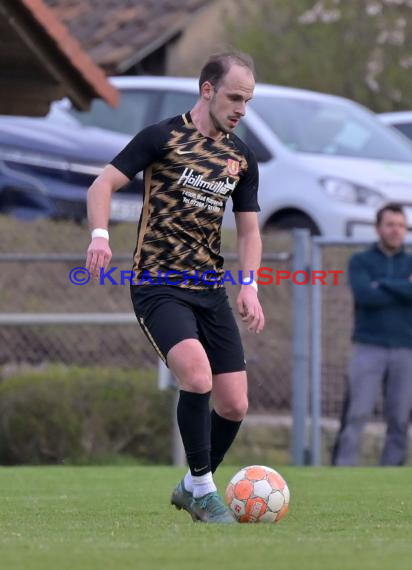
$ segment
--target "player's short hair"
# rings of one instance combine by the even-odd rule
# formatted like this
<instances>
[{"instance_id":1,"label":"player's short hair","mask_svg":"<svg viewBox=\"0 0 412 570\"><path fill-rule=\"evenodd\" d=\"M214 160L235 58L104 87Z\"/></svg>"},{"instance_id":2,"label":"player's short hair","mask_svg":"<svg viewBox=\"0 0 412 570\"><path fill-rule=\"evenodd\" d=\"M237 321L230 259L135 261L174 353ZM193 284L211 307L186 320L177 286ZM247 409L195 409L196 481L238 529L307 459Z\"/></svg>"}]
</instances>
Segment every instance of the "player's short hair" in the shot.
<instances>
[{"instance_id":1,"label":"player's short hair","mask_svg":"<svg viewBox=\"0 0 412 570\"><path fill-rule=\"evenodd\" d=\"M401 205L394 203L389 203L379 209L376 215L376 225L379 226L382 221L384 213L388 211L395 213L401 214L406 218L405 212L404 211Z\"/></svg>"},{"instance_id":2,"label":"player's short hair","mask_svg":"<svg viewBox=\"0 0 412 570\"><path fill-rule=\"evenodd\" d=\"M249 69L255 78L255 68L253 60L248 54L234 50L217 54L211 56L202 68L199 79L199 89L200 91L204 82L208 81L217 89L220 83L229 70L232 65L238 65Z\"/></svg>"}]
</instances>

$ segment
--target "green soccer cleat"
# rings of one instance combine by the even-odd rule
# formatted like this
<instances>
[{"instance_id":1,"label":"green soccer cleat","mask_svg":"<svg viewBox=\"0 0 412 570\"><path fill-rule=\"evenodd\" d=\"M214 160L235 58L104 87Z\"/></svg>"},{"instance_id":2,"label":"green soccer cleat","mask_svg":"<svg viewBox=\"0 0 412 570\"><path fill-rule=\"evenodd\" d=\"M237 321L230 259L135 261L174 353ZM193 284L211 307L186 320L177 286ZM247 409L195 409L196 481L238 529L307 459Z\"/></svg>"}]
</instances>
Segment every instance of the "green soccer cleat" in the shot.
<instances>
[{"instance_id":1,"label":"green soccer cleat","mask_svg":"<svg viewBox=\"0 0 412 570\"><path fill-rule=\"evenodd\" d=\"M190 509L191 515L196 517L198 521L206 523L214 523L225 524L238 522L236 520L224 503L222 499L217 492L211 492L200 498L193 498Z\"/></svg>"},{"instance_id":2,"label":"green soccer cleat","mask_svg":"<svg viewBox=\"0 0 412 570\"><path fill-rule=\"evenodd\" d=\"M192 512L191 506L193 501L193 494L186 490L183 478L178 484L174 490L171 497L171 504L175 506L179 510L183 509L187 511L191 516L194 522L196 522L200 519Z\"/></svg>"}]
</instances>

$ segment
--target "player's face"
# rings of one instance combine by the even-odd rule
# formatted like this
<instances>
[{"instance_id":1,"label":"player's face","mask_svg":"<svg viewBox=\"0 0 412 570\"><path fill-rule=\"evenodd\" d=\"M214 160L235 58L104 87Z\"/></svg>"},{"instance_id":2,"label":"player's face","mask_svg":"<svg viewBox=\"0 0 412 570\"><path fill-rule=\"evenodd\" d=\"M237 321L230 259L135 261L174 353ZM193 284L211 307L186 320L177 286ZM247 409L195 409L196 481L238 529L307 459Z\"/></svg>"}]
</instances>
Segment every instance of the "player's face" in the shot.
<instances>
[{"instance_id":1,"label":"player's face","mask_svg":"<svg viewBox=\"0 0 412 570\"><path fill-rule=\"evenodd\" d=\"M209 107L209 113L211 121L216 129L225 133L231 132L237 125L239 121L246 113L246 105L252 97L255 85L253 74L249 69L238 65L232 65L228 72L224 77L216 89L212 87L213 92Z\"/></svg>"},{"instance_id":2,"label":"player's face","mask_svg":"<svg viewBox=\"0 0 412 570\"><path fill-rule=\"evenodd\" d=\"M403 214L389 211L384 211L380 224L377 227L377 232L383 246L390 250L397 250L403 245L406 235L407 229L406 224L406 220Z\"/></svg>"}]
</instances>

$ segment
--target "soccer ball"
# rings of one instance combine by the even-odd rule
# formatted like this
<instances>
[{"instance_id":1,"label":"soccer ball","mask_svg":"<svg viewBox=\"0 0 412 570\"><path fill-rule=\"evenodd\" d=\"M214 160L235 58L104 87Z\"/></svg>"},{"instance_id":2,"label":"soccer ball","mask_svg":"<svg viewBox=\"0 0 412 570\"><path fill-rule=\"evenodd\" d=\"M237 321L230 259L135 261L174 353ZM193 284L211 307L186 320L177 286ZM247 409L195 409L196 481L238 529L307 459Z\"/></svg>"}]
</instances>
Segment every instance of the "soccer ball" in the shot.
<instances>
[{"instance_id":1,"label":"soccer ball","mask_svg":"<svg viewBox=\"0 0 412 570\"><path fill-rule=\"evenodd\" d=\"M286 513L288 509L290 494L288 487L284 479L277 471L265 466L250 466L242 469L236 473L229 483L226 490L225 497L226 502L237 520L241 523L245 523L262 522L266 523L279 522Z\"/></svg>"}]
</instances>

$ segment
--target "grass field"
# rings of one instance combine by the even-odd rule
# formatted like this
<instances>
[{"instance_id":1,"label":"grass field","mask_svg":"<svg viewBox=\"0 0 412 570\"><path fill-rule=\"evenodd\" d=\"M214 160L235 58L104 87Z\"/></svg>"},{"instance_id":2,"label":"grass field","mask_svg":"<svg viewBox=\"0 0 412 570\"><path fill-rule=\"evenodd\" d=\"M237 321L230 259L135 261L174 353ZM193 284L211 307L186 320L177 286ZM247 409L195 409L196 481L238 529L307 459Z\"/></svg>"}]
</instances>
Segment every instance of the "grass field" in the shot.
<instances>
[{"instance_id":1,"label":"grass field","mask_svg":"<svg viewBox=\"0 0 412 570\"><path fill-rule=\"evenodd\" d=\"M187 513L177 511L169 505L169 493L183 471L170 467L147 467L120 466L116 467L60 467L0 468L0 570L43 570L138 569L207 570L221 568L237 569L340 570L404 570L412 568L412 494L410 488L412 470L383 468L345 469L283 468L282 472L291 488L291 509L279 525L231 525L226 527L192 523ZM220 469L217 479L221 492L236 468L225 467Z\"/></svg>"}]
</instances>

